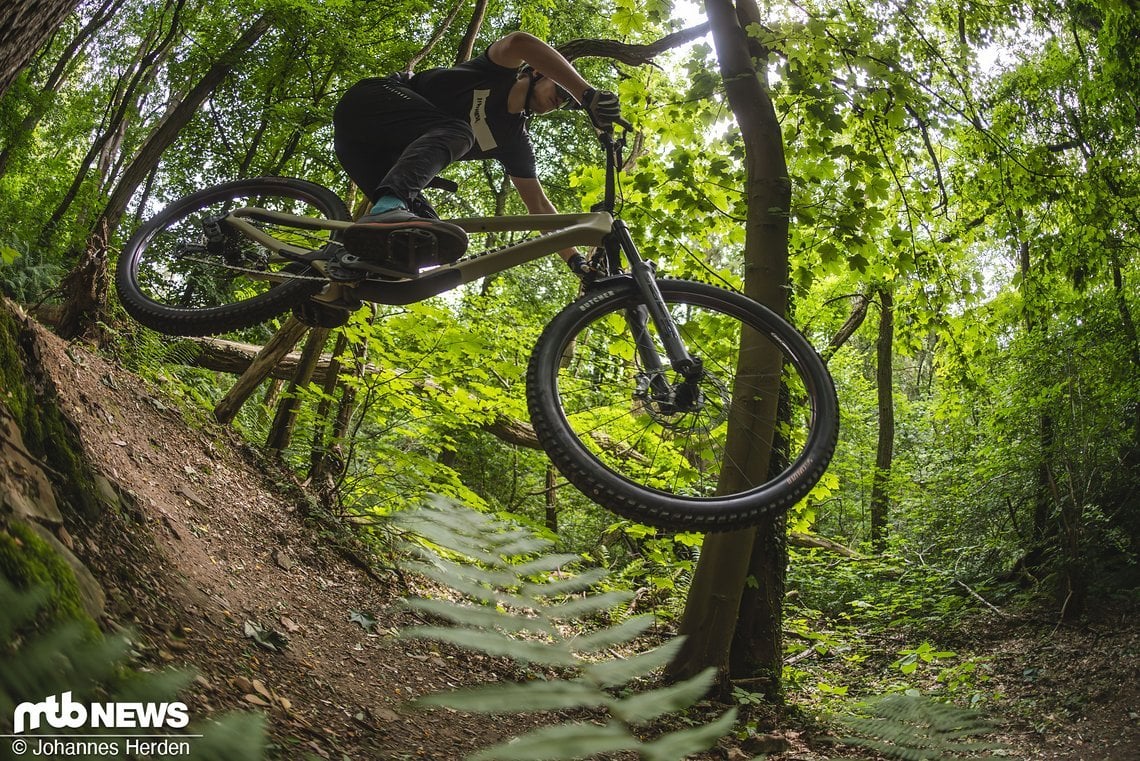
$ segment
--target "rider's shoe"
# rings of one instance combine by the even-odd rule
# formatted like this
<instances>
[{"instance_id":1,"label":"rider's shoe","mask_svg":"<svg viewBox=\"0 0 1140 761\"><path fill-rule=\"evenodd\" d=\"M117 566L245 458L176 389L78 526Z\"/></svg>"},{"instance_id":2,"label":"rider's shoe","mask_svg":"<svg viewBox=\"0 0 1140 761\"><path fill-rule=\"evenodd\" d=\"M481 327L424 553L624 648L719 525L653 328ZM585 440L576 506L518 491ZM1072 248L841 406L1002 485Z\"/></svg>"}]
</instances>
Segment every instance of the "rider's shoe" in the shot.
<instances>
[{"instance_id":1,"label":"rider's shoe","mask_svg":"<svg viewBox=\"0 0 1140 761\"><path fill-rule=\"evenodd\" d=\"M402 207L378 213L365 215L342 233L341 241L350 256L341 258L341 264L356 269L414 277L422 267L451 263L460 258L467 249L467 235L463 229L451 223L418 216Z\"/></svg>"}]
</instances>

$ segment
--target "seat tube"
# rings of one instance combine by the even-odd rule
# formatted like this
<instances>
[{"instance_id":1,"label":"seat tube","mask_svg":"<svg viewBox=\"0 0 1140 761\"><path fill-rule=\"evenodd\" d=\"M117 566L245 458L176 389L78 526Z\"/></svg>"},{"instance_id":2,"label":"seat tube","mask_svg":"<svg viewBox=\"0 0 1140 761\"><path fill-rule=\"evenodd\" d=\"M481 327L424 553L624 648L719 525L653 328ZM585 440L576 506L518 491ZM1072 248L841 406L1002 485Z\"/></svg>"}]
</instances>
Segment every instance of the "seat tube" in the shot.
<instances>
[{"instance_id":1,"label":"seat tube","mask_svg":"<svg viewBox=\"0 0 1140 761\"><path fill-rule=\"evenodd\" d=\"M672 318L669 314L660 291L657 285L655 269L641 258L623 221L617 220L613 225L629 263L632 276L639 292L643 296L645 309L656 327L660 340L673 369L687 376L692 373L699 370L699 364L689 353ZM643 339L641 335L637 337L639 348Z\"/></svg>"}]
</instances>

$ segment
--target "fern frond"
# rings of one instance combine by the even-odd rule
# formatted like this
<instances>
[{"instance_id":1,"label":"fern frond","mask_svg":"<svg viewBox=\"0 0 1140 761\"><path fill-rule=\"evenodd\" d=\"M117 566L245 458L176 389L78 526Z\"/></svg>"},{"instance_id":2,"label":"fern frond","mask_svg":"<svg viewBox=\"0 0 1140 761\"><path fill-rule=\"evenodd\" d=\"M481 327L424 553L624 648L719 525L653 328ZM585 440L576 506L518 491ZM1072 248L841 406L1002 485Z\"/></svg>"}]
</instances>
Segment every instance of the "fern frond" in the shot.
<instances>
[{"instance_id":1,"label":"fern frond","mask_svg":"<svg viewBox=\"0 0 1140 761\"><path fill-rule=\"evenodd\" d=\"M619 624L573 638L569 643L572 650L579 653L596 653L632 641L649 629L654 624L654 616L650 614L643 614L626 620Z\"/></svg>"},{"instance_id":2,"label":"fern frond","mask_svg":"<svg viewBox=\"0 0 1140 761\"><path fill-rule=\"evenodd\" d=\"M732 710L712 724L667 734L646 744L630 728L691 706L706 694L716 674L713 668L685 682L640 692L633 683L667 664L680 648L680 638L639 655L598 660L606 651L626 645L645 633L654 623L653 615L632 616L610 626L572 636L564 635L555 623L608 613L614 621L632 596L627 592L595 592L608 575L606 569L592 568L570 575L554 572L580 560L573 555L542 555L551 543L521 535L527 532L496 518L438 500L425 509L399 519L408 532L419 532L418 554L425 559L415 567L431 579L460 593L473 603L419 601L408 603L415 609L453 621L457 627L418 627L402 633L406 636L442 641L472 650L554 668L566 677L478 687L421 698L417 704L483 713L527 713L536 711L591 710L610 716L607 724L574 722L544 727L478 753L470 759L522 760L529 761L575 759L619 751L637 751L642 758L658 761L677 761L709 747L732 728L736 713ZM621 688L630 692L618 698L610 691Z\"/></svg>"},{"instance_id":3,"label":"fern frond","mask_svg":"<svg viewBox=\"0 0 1140 761\"><path fill-rule=\"evenodd\" d=\"M593 685L577 680L537 680L518 684L496 684L431 695L418 699L416 703L479 713L523 713L536 711L561 710L580 708L597 708L612 701L609 695Z\"/></svg>"},{"instance_id":4,"label":"fern frond","mask_svg":"<svg viewBox=\"0 0 1140 761\"><path fill-rule=\"evenodd\" d=\"M710 689L717 673L714 667L710 667L694 677L681 682L651 691L638 693L609 705L611 713L627 724L640 724L683 709L692 705L702 698Z\"/></svg>"},{"instance_id":5,"label":"fern frond","mask_svg":"<svg viewBox=\"0 0 1140 761\"><path fill-rule=\"evenodd\" d=\"M629 602L633 597L632 593L621 591L612 591L592 595L564 603L553 605L545 609L545 615L555 620L568 620L593 615L607 611Z\"/></svg>"},{"instance_id":6,"label":"fern frond","mask_svg":"<svg viewBox=\"0 0 1140 761\"><path fill-rule=\"evenodd\" d=\"M843 718L839 721L855 734L841 739L843 743L871 749L889 758L905 761L931 761L964 757L975 759L990 757L975 755L980 752L998 750L1004 746L981 739L995 729L992 724L975 712L913 695L890 695L864 705L865 716Z\"/></svg>"},{"instance_id":7,"label":"fern frond","mask_svg":"<svg viewBox=\"0 0 1140 761\"><path fill-rule=\"evenodd\" d=\"M622 725L614 723L599 726L586 723L567 723L539 729L498 745L486 749L470 757L468 761L571 761L590 757L602 753L610 753L637 749L642 743Z\"/></svg>"},{"instance_id":8,"label":"fern frond","mask_svg":"<svg viewBox=\"0 0 1140 761\"><path fill-rule=\"evenodd\" d=\"M449 620L457 624L475 628L492 629L514 633L523 633L527 632L552 636L558 635L556 629L544 618L509 614L491 607L466 605L442 601L425 599L408 600L406 605L412 609Z\"/></svg>"},{"instance_id":9,"label":"fern frond","mask_svg":"<svg viewBox=\"0 0 1140 761\"><path fill-rule=\"evenodd\" d=\"M432 627L415 627L401 632L403 636L446 642L497 657L507 657L523 662L541 665L568 667L576 665L578 661L569 650L554 643L527 640L510 637L494 631L462 628Z\"/></svg>"},{"instance_id":10,"label":"fern frond","mask_svg":"<svg viewBox=\"0 0 1140 761\"><path fill-rule=\"evenodd\" d=\"M590 664L584 667L583 672L586 678L603 687L616 687L629 683L635 679L647 676L654 671L667 665L676 655L684 641L684 637L677 637L649 651L633 656Z\"/></svg>"},{"instance_id":11,"label":"fern frond","mask_svg":"<svg viewBox=\"0 0 1140 761\"><path fill-rule=\"evenodd\" d=\"M132 645L124 638L93 635L90 629L76 623L55 624L48 632L31 629L48 596L42 590L20 591L0 575L0 632L23 632L22 636L6 640L5 658L0 659L0 716L12 717L16 706L24 702L40 702L47 696L71 691L79 702L99 693L101 702L159 703L168 701L190 681L192 675L184 672L168 671L132 674L123 666ZM264 718L254 714L232 714L204 727L191 727L190 731L200 731L193 744L193 758L214 761L254 761L263 757L265 746Z\"/></svg>"}]
</instances>

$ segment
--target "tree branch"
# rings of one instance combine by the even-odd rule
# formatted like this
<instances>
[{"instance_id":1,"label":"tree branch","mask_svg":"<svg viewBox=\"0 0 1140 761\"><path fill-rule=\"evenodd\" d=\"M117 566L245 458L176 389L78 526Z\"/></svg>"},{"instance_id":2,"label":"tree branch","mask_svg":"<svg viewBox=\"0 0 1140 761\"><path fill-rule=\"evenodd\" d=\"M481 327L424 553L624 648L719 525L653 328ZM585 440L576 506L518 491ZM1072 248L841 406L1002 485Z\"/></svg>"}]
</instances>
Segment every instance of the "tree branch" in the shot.
<instances>
[{"instance_id":1,"label":"tree branch","mask_svg":"<svg viewBox=\"0 0 1140 761\"><path fill-rule=\"evenodd\" d=\"M632 66L651 64L656 56L704 36L709 30L708 22L670 34L652 43L644 44L630 44L611 39L575 39L556 47L557 50L570 61L580 58L591 57L600 57L609 58Z\"/></svg>"}]
</instances>

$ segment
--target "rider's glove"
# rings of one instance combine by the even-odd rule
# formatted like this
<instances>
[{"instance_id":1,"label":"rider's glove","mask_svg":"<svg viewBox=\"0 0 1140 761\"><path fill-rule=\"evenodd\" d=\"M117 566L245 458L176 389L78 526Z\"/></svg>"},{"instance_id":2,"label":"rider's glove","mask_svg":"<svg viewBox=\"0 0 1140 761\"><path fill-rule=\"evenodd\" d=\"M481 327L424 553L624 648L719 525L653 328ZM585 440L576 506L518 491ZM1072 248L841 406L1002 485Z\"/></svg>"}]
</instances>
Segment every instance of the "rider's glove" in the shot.
<instances>
[{"instance_id":1,"label":"rider's glove","mask_svg":"<svg viewBox=\"0 0 1140 761\"><path fill-rule=\"evenodd\" d=\"M579 254L575 254L565 261L572 272L585 282L589 282L595 279L599 273L589 263L583 255Z\"/></svg>"},{"instance_id":2,"label":"rider's glove","mask_svg":"<svg viewBox=\"0 0 1140 761\"><path fill-rule=\"evenodd\" d=\"M613 92L609 91L590 88L584 92L581 107L587 111L595 128L600 131L605 132L612 131L614 124L621 121L621 111L619 99Z\"/></svg>"}]
</instances>

